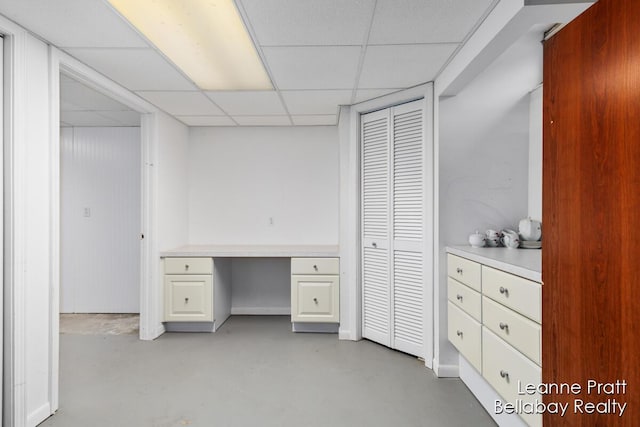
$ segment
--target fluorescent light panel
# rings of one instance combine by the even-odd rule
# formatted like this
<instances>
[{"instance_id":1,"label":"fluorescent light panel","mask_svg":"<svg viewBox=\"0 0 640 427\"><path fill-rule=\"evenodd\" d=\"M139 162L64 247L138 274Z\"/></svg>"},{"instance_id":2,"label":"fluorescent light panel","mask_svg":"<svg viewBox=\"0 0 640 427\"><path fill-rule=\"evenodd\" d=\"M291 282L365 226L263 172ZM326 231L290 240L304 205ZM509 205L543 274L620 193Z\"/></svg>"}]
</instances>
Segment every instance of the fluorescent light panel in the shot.
<instances>
[{"instance_id":1,"label":"fluorescent light panel","mask_svg":"<svg viewBox=\"0 0 640 427\"><path fill-rule=\"evenodd\" d=\"M272 84L257 53L252 41L232 0L108 0L110 4L178 67L199 87L204 90L272 90Z\"/></svg>"}]
</instances>

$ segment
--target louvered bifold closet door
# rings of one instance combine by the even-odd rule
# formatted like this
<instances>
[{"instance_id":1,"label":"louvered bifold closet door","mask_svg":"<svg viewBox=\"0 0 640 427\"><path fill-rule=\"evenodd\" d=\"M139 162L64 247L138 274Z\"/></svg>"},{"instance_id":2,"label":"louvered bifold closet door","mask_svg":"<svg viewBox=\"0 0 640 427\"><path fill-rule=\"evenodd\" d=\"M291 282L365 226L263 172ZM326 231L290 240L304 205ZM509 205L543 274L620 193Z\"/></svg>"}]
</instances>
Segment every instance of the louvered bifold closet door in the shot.
<instances>
[{"instance_id":1,"label":"louvered bifold closet door","mask_svg":"<svg viewBox=\"0 0 640 427\"><path fill-rule=\"evenodd\" d=\"M392 347L417 356L423 356L423 321L424 263L423 252L424 218L424 169L423 100L392 107L392 132L393 170L392 175L393 223L393 267L392 271L393 281L393 322Z\"/></svg>"},{"instance_id":2,"label":"louvered bifold closet door","mask_svg":"<svg viewBox=\"0 0 640 427\"><path fill-rule=\"evenodd\" d=\"M390 295L391 296L389 263L390 183L389 166L390 144L390 129L389 110L384 110L361 116L362 200L362 257L363 337L391 347L391 329L390 325L391 307Z\"/></svg>"}]
</instances>

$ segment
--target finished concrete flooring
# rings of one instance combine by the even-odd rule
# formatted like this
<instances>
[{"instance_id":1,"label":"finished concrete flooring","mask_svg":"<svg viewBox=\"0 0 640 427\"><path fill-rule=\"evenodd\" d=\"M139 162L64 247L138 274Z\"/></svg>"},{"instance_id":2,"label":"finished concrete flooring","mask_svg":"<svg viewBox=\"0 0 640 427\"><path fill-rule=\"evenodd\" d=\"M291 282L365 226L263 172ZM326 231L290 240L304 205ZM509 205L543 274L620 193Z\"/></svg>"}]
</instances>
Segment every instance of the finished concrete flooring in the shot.
<instances>
[{"instance_id":1,"label":"finished concrete flooring","mask_svg":"<svg viewBox=\"0 0 640 427\"><path fill-rule=\"evenodd\" d=\"M292 334L289 316L232 316L217 333L167 333L152 342L139 341L134 335L60 335L60 407L57 413L43 422L41 426L87 427L120 427L245 426L249 427L286 426L393 426L476 427L496 425L459 379L438 379L416 358L365 340L359 342L339 341L334 334Z\"/></svg>"}]
</instances>

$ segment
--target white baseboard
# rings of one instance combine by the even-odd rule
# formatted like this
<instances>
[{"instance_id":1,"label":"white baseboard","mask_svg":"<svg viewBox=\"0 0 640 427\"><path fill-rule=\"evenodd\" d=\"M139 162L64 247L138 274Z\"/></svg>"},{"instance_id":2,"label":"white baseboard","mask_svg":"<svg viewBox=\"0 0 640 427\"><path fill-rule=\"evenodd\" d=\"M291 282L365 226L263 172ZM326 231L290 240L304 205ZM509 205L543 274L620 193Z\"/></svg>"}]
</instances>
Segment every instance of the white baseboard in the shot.
<instances>
[{"instance_id":1,"label":"white baseboard","mask_svg":"<svg viewBox=\"0 0 640 427\"><path fill-rule=\"evenodd\" d=\"M231 315L291 315L291 307L231 307Z\"/></svg>"},{"instance_id":2,"label":"white baseboard","mask_svg":"<svg viewBox=\"0 0 640 427\"><path fill-rule=\"evenodd\" d=\"M26 424L29 426L35 426L39 424L50 416L52 415L51 407L49 401L37 409L27 416L27 420Z\"/></svg>"},{"instance_id":3,"label":"white baseboard","mask_svg":"<svg viewBox=\"0 0 640 427\"><path fill-rule=\"evenodd\" d=\"M339 330L338 334L339 340L348 340L355 341L351 335L351 331L350 330L346 330L340 329Z\"/></svg>"},{"instance_id":4,"label":"white baseboard","mask_svg":"<svg viewBox=\"0 0 640 427\"><path fill-rule=\"evenodd\" d=\"M450 364L446 365L440 364L438 359L433 359L433 370L437 377L444 378L448 378L459 377L459 365Z\"/></svg>"},{"instance_id":5,"label":"white baseboard","mask_svg":"<svg viewBox=\"0 0 640 427\"><path fill-rule=\"evenodd\" d=\"M168 332L215 332L215 326L214 322L167 322L165 325L165 330Z\"/></svg>"},{"instance_id":6,"label":"white baseboard","mask_svg":"<svg viewBox=\"0 0 640 427\"><path fill-rule=\"evenodd\" d=\"M292 322L292 331L295 332L318 333L338 333L339 324L333 323L310 323Z\"/></svg>"}]
</instances>

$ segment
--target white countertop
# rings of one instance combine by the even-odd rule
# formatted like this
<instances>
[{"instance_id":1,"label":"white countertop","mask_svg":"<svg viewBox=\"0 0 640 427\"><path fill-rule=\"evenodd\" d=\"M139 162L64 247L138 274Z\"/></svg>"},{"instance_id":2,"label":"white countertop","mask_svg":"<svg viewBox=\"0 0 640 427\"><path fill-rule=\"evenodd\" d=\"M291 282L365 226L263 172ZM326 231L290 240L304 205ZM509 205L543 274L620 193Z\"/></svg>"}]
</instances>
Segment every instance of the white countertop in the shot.
<instances>
[{"instance_id":1,"label":"white countertop","mask_svg":"<svg viewBox=\"0 0 640 427\"><path fill-rule=\"evenodd\" d=\"M466 258L483 264L501 270L541 283L542 250L538 249L511 249L502 247L496 248L491 247L475 248L468 246L449 246L445 248L448 253Z\"/></svg>"},{"instance_id":2,"label":"white countertop","mask_svg":"<svg viewBox=\"0 0 640 427\"><path fill-rule=\"evenodd\" d=\"M339 256L339 247L336 245L187 245L159 253L161 257L266 257L335 257Z\"/></svg>"}]
</instances>

